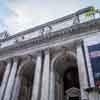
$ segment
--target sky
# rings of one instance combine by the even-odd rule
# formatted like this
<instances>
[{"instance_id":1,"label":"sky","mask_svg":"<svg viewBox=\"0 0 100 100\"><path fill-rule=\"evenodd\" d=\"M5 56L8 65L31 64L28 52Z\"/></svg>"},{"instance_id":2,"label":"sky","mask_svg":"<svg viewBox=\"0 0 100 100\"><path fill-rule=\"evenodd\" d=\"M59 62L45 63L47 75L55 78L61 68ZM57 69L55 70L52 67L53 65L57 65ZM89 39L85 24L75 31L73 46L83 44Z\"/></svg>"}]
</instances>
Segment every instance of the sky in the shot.
<instances>
[{"instance_id":1,"label":"sky","mask_svg":"<svg viewBox=\"0 0 100 100\"><path fill-rule=\"evenodd\" d=\"M100 0L0 0L0 32L7 31L12 35L17 33L19 32L27 29L44 23L50 21L64 16L69 14L73 13L78 10L84 8L88 6L94 6L96 8L100 9Z\"/></svg>"}]
</instances>

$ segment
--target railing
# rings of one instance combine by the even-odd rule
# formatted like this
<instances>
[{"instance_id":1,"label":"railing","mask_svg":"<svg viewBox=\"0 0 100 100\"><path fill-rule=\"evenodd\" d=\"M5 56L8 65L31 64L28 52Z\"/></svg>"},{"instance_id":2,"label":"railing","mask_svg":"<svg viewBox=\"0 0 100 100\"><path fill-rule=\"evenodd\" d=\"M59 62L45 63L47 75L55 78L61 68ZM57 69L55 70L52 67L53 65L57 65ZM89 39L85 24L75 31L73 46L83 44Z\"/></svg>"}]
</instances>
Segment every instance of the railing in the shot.
<instances>
[{"instance_id":1,"label":"railing","mask_svg":"<svg viewBox=\"0 0 100 100\"><path fill-rule=\"evenodd\" d=\"M22 32L20 32L15 35L10 36L6 38L0 40L1 48L2 48L13 45L14 44L16 44L20 42L26 41L30 39L34 39L36 37L44 36L54 32L57 31L70 27L73 25L75 25L83 23L94 19L94 18L93 16L87 17L86 17L83 15L84 13L85 12L89 9L87 8L80 10L75 13L71 14L72 15L65 16L56 20L43 24L27 30ZM98 19L96 18L100 18L100 15L96 14L95 18Z\"/></svg>"}]
</instances>

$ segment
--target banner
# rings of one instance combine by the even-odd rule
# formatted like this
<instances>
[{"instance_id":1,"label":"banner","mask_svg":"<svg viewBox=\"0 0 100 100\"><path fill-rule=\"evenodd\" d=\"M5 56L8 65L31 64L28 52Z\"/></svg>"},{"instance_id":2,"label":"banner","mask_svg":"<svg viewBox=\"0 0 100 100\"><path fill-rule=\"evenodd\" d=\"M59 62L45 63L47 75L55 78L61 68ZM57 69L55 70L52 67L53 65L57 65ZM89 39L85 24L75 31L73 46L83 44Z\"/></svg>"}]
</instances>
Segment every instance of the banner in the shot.
<instances>
[{"instance_id":1,"label":"banner","mask_svg":"<svg viewBox=\"0 0 100 100\"><path fill-rule=\"evenodd\" d=\"M96 86L99 86L100 84L100 44L98 44L89 46L88 47L89 56L90 60L92 69L95 83Z\"/></svg>"}]
</instances>

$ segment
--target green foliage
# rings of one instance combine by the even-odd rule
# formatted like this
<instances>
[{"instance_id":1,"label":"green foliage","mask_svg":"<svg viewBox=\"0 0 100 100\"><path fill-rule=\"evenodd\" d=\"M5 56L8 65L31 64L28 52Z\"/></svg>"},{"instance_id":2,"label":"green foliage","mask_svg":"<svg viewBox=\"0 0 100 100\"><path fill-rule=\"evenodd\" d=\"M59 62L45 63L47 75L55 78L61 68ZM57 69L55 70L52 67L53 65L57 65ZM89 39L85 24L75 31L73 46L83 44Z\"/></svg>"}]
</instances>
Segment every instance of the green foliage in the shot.
<instances>
[{"instance_id":1,"label":"green foliage","mask_svg":"<svg viewBox=\"0 0 100 100\"><path fill-rule=\"evenodd\" d=\"M85 15L87 17L95 14L96 10L93 6L89 7L88 10L84 13L84 17Z\"/></svg>"}]
</instances>

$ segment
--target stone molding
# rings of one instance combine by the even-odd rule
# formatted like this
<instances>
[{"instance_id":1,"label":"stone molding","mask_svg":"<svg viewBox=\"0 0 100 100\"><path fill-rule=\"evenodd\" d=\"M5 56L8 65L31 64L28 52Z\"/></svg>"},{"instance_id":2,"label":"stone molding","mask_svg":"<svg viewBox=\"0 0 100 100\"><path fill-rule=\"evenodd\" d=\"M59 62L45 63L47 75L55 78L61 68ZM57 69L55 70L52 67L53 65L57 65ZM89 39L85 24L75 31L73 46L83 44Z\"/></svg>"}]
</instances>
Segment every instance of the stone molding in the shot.
<instances>
[{"instance_id":1,"label":"stone molding","mask_svg":"<svg viewBox=\"0 0 100 100\"><path fill-rule=\"evenodd\" d=\"M6 39L2 39L0 42L5 42L3 41L9 40L15 38L23 37L23 36L28 34L32 32L34 32L38 30L42 31L40 30L45 30L45 27L47 29L48 27L51 31L53 25L56 25L60 23L74 19L73 22L72 26L73 24L77 24L80 23L80 17L79 19L80 15L81 15L88 10L88 6L87 8L81 9L72 14L68 15L58 19L51 21L41 25L37 26L33 28L31 28L27 30L20 32L12 36L7 37ZM76 22L77 21L79 22ZM43 31L43 32L44 32L45 31Z\"/></svg>"},{"instance_id":2,"label":"stone molding","mask_svg":"<svg viewBox=\"0 0 100 100\"><path fill-rule=\"evenodd\" d=\"M1 53L0 58L1 58L0 60L3 59L15 56L18 56L27 54L39 51L44 50L47 48L52 48L54 44L55 45L64 45L66 42L66 44L70 41L71 43L71 41L75 42L77 39L77 41L81 39L83 39L83 37L87 37L86 36L94 34L96 31L96 33L100 31L99 29L100 29L99 25L100 23L100 19L96 19L98 20L93 20L89 22L84 23L76 25L74 25L70 28L65 29L52 33L48 34L48 36L46 37L39 36L39 37L32 39L22 42L19 43L11 46L0 49L0 55ZM64 44L63 44L60 42L64 42ZM59 40L59 44L58 42ZM50 45L52 46L49 46Z\"/></svg>"}]
</instances>

